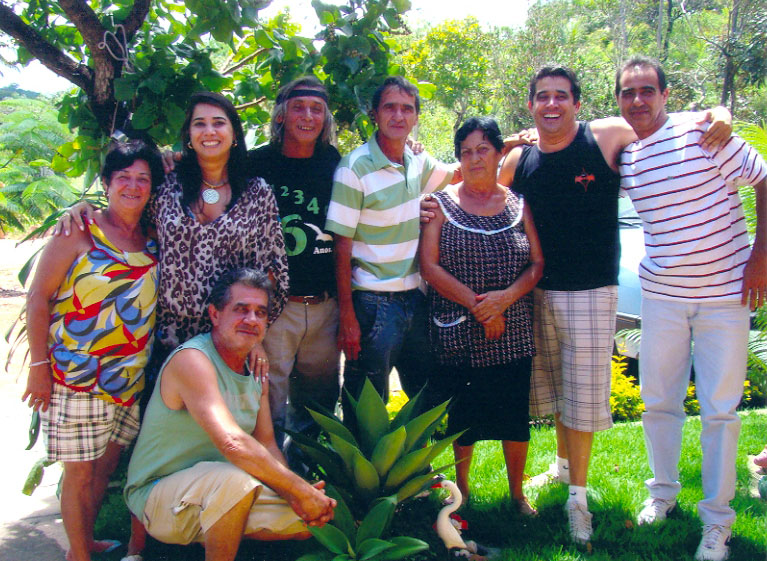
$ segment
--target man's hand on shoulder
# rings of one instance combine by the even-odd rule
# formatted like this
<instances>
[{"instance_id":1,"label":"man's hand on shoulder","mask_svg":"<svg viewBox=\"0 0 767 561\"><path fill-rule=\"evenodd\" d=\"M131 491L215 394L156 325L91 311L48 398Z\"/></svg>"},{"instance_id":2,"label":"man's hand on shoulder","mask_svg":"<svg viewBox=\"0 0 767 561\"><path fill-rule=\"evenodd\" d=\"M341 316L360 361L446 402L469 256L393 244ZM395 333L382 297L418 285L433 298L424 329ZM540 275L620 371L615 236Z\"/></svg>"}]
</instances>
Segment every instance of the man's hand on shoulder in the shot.
<instances>
[{"instance_id":1,"label":"man's hand on shoulder","mask_svg":"<svg viewBox=\"0 0 767 561\"><path fill-rule=\"evenodd\" d=\"M728 109L722 106L717 106L702 113L699 123L708 122L711 124L701 138L700 144L703 149L710 152L715 150L720 147L728 141L732 134L732 116Z\"/></svg>"},{"instance_id":2,"label":"man's hand on shoulder","mask_svg":"<svg viewBox=\"0 0 767 561\"><path fill-rule=\"evenodd\" d=\"M538 140L538 133L537 128L534 127L529 129L525 129L508 137L504 138L504 146L502 151L504 155L509 153L514 148L518 146L535 144Z\"/></svg>"},{"instance_id":3,"label":"man's hand on shoulder","mask_svg":"<svg viewBox=\"0 0 767 561\"><path fill-rule=\"evenodd\" d=\"M420 220L421 224L427 224L437 216L435 212L439 205L431 194L425 194L420 201Z\"/></svg>"}]
</instances>

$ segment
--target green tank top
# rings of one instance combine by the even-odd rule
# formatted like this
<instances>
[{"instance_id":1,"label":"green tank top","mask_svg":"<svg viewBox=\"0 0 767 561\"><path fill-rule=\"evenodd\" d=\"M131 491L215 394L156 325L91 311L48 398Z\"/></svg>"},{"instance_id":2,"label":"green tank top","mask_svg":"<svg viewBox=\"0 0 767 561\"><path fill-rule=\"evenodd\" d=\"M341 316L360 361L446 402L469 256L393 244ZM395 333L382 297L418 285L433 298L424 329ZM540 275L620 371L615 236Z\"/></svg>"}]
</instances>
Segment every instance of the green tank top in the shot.
<instances>
[{"instance_id":1,"label":"green tank top","mask_svg":"<svg viewBox=\"0 0 767 561\"><path fill-rule=\"evenodd\" d=\"M204 353L212 362L216 371L219 389L238 425L248 434L252 434L255 428L262 390L261 383L252 376L238 374L229 368L216 350L209 333L196 336L180 346L169 356L160 372L144 418L138 439L130 461L124 495L128 507L137 516L141 518L148 497L155 483L163 477L191 467L201 461L226 461L207 434L186 410L171 410L164 404L160 392L163 371L169 360L179 351L185 349L196 349Z\"/></svg>"}]
</instances>

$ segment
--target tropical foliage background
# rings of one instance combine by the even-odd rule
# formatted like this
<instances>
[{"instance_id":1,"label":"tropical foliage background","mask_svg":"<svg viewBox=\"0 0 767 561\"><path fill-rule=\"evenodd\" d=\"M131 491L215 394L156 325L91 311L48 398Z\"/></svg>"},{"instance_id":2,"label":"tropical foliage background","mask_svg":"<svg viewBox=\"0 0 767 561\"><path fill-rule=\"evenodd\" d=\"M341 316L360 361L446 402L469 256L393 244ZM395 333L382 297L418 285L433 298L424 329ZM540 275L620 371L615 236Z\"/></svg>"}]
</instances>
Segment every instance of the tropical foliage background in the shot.
<instances>
[{"instance_id":1,"label":"tropical foliage background","mask_svg":"<svg viewBox=\"0 0 767 561\"><path fill-rule=\"evenodd\" d=\"M555 60L577 69L584 86L581 116L586 119L617 114L612 92L614 70L627 56L640 53L659 57L669 73L671 110L727 105L738 120L762 125L767 119L767 0L541 0L530 2L526 21L517 28L487 26L472 18L429 24L408 24L408 13L414 0L312 0L319 32L304 32L286 11L268 20L259 13L271 0L187 0L89 0L0 0L0 66L22 66L35 59L72 83L72 90L36 105L0 109L0 165L5 173L0 179L0 229L22 230L73 197L65 182L78 191L91 189L112 130L130 126L147 131L162 145L175 145L189 93L202 89L222 91L238 105L253 144L264 142L271 104L280 85L301 74L313 71L328 87L344 151L365 140L372 130L368 104L371 91L385 74L400 73L419 83L425 101L418 135L432 153L446 160L452 159L451 133L463 119L473 114L494 114L507 134L532 125L526 106L528 81L536 66ZM20 98L34 93L8 88L0 91L0 98ZM35 127L17 111L35 115Z\"/></svg>"}]
</instances>

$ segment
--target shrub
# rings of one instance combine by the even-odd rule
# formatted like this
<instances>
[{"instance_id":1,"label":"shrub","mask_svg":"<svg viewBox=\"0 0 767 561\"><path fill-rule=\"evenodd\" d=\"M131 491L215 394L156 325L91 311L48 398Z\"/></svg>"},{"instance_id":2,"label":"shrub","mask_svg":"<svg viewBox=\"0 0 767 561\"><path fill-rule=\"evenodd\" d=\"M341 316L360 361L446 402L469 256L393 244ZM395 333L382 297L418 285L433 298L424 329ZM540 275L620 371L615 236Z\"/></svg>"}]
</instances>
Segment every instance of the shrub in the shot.
<instances>
[{"instance_id":1,"label":"shrub","mask_svg":"<svg viewBox=\"0 0 767 561\"><path fill-rule=\"evenodd\" d=\"M636 421L641 419L641 415L644 410L644 405L641 399L640 392L635 377L626 374L627 364L627 358L623 356L614 356L612 361L611 370L611 388L610 405L613 419L616 421Z\"/></svg>"}]
</instances>

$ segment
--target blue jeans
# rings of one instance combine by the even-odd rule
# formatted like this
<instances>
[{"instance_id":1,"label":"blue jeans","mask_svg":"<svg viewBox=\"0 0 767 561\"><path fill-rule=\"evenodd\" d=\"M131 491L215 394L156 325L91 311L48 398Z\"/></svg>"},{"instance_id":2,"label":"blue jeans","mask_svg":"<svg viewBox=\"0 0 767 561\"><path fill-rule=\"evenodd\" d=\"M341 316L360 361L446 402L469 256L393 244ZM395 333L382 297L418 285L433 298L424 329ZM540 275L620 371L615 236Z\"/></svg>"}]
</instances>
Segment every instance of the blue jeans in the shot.
<instances>
[{"instance_id":1,"label":"blue jeans","mask_svg":"<svg viewBox=\"0 0 767 561\"><path fill-rule=\"evenodd\" d=\"M360 352L357 360L347 360L344 372L344 388L356 398L360 394L365 378L369 378L383 399L387 402L389 391L389 377L392 367L396 367L404 390L412 398L422 387L435 365L432 355L430 342L427 330L427 309L426 298L419 289L400 292L353 291L353 302L356 316L361 329Z\"/></svg>"}]
</instances>

